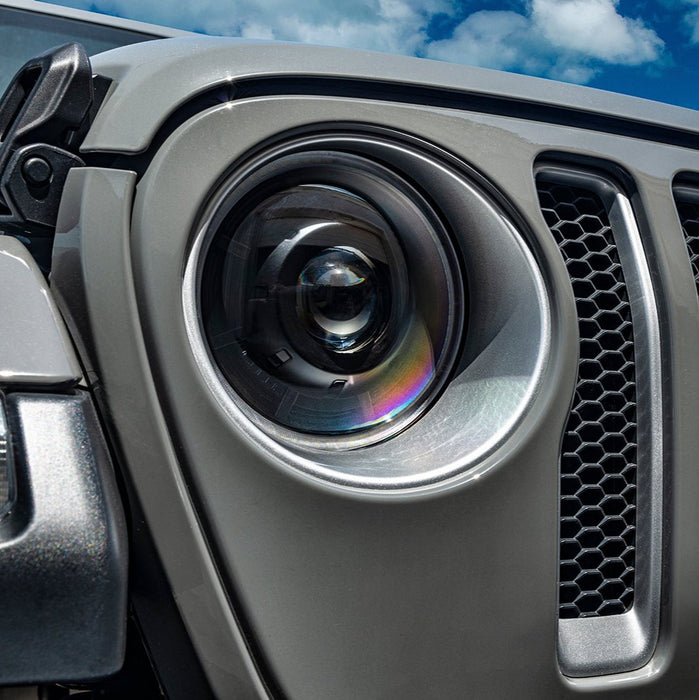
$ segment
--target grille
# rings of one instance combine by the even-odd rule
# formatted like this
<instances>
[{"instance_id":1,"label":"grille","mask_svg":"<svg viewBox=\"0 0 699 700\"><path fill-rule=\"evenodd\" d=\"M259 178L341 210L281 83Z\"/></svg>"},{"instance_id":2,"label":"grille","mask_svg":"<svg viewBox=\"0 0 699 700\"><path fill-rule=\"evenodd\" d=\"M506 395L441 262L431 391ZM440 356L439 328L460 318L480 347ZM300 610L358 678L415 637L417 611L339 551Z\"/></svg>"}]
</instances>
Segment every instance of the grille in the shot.
<instances>
[{"instance_id":1,"label":"grille","mask_svg":"<svg viewBox=\"0 0 699 700\"><path fill-rule=\"evenodd\" d=\"M579 322L580 354L575 396L563 439L560 466L560 566L559 617L564 618L596 617L625 613L633 604L635 576L637 444L636 390L632 322L627 290L606 208L598 194L586 189L538 179L538 191L542 211L564 259L572 284Z\"/></svg>"},{"instance_id":2,"label":"grille","mask_svg":"<svg viewBox=\"0 0 699 700\"><path fill-rule=\"evenodd\" d=\"M697 290L699 296L699 189L695 190L685 190L684 189L676 191L676 200L677 208L683 231Z\"/></svg>"}]
</instances>

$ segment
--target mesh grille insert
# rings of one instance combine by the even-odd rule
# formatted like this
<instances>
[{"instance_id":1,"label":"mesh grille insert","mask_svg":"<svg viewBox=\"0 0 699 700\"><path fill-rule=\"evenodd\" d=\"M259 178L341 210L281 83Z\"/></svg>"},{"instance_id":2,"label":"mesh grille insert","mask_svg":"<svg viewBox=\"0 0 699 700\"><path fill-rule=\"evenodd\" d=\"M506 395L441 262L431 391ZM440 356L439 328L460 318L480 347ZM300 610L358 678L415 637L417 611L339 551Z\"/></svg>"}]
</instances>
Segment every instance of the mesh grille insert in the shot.
<instances>
[{"instance_id":1,"label":"mesh grille insert","mask_svg":"<svg viewBox=\"0 0 699 700\"><path fill-rule=\"evenodd\" d=\"M559 247L572 282L579 322L580 356L575 396L563 440L560 467L560 569L559 614L561 618L593 617L620 614L629 610L633 602L635 577L637 437L635 368L631 314L626 286L607 212L601 198L593 191L538 179L537 184L542 212Z\"/></svg>"},{"instance_id":2,"label":"mesh grille insert","mask_svg":"<svg viewBox=\"0 0 699 700\"><path fill-rule=\"evenodd\" d=\"M680 194L676 194L676 204L683 231L693 273L698 296L699 296L699 189L691 192L692 198L685 198Z\"/></svg>"}]
</instances>

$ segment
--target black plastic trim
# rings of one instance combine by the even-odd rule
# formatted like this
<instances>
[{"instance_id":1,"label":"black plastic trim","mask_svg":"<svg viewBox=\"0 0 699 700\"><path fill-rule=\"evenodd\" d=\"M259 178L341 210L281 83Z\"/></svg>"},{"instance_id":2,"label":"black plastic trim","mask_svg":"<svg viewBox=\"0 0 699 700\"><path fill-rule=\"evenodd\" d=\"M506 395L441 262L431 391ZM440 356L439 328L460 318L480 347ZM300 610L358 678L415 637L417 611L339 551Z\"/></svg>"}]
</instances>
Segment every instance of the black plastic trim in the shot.
<instances>
[{"instance_id":1,"label":"black plastic trim","mask_svg":"<svg viewBox=\"0 0 699 700\"><path fill-rule=\"evenodd\" d=\"M13 437L16 484L16 497L9 512L0 524L0 685L44 681L76 681L98 678L117 672L124 659L126 623L127 553L124 519L107 450L89 394L79 391L73 395L9 394L6 400L8 423Z\"/></svg>"}]
</instances>

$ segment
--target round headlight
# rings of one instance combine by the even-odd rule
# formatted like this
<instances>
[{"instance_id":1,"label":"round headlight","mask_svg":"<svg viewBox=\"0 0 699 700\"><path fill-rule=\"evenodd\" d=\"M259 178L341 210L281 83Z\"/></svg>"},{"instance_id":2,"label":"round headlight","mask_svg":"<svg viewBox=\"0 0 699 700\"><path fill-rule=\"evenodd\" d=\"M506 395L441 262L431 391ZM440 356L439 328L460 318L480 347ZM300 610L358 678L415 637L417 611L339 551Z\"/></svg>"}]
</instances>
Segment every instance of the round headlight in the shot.
<instances>
[{"instance_id":1,"label":"round headlight","mask_svg":"<svg viewBox=\"0 0 699 700\"><path fill-rule=\"evenodd\" d=\"M366 431L368 441L379 439L414 420L439 393L454 362L462 333L464 300L456 253L438 214L405 177L365 157L344 152L316 151L285 155L251 170L223 191L209 224L209 244L200 278L200 301L205 335L213 359L232 390L260 415L278 425L308 434L339 435Z\"/></svg>"}]
</instances>

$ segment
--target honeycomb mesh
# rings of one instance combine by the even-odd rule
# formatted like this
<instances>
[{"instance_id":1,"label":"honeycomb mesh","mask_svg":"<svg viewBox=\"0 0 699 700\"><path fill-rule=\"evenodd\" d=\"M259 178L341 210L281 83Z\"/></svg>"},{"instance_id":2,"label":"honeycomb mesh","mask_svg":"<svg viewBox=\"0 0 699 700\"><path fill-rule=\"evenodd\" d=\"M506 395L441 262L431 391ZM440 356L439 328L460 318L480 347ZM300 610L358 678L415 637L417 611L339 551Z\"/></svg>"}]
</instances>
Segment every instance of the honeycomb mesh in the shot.
<instances>
[{"instance_id":1,"label":"honeycomb mesh","mask_svg":"<svg viewBox=\"0 0 699 700\"><path fill-rule=\"evenodd\" d=\"M677 207L694 276L698 296L699 294L699 189L695 191L696 201L693 201L676 196L676 201Z\"/></svg>"},{"instance_id":2,"label":"honeycomb mesh","mask_svg":"<svg viewBox=\"0 0 699 700\"><path fill-rule=\"evenodd\" d=\"M562 445L561 463L559 616L564 619L624 614L633 604L635 582L637 435L635 368L630 306L623 274L607 213L599 196L586 189L539 180L537 184L542 211L560 249L572 282L579 322L580 356L575 394Z\"/></svg>"}]
</instances>

